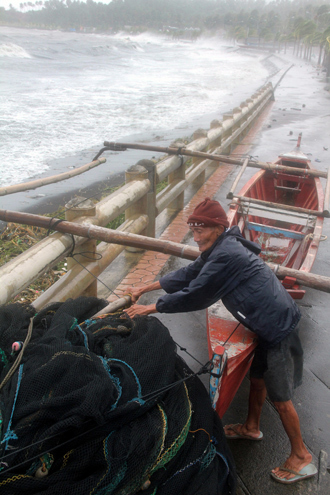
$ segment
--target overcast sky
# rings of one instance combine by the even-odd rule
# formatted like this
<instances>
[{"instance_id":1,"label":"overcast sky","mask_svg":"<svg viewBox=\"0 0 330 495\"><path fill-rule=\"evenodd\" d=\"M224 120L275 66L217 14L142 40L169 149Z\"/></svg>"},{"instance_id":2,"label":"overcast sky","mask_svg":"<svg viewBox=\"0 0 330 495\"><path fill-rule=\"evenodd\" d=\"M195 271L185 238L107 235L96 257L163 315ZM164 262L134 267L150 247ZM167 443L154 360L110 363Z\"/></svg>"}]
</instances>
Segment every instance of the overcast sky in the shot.
<instances>
[{"instance_id":1,"label":"overcast sky","mask_svg":"<svg viewBox=\"0 0 330 495\"><path fill-rule=\"evenodd\" d=\"M6 8L4 9L9 9L9 5L11 4L12 6L18 10L19 10L19 7L20 3L26 3L29 1L30 1L35 4L35 0L0 0L0 6ZM111 0L95 0L93 1L101 2L107 4L111 2Z\"/></svg>"},{"instance_id":2,"label":"overcast sky","mask_svg":"<svg viewBox=\"0 0 330 495\"><path fill-rule=\"evenodd\" d=\"M26 3L29 1L30 1L35 4L35 0L0 0L0 6L6 8L4 9L9 9L10 4L15 8L20 11L19 7L20 3ZM112 0L94 0L94 1L99 2L106 3L104 4L109 4ZM311 0L311 4L313 1L314 0Z\"/></svg>"}]
</instances>

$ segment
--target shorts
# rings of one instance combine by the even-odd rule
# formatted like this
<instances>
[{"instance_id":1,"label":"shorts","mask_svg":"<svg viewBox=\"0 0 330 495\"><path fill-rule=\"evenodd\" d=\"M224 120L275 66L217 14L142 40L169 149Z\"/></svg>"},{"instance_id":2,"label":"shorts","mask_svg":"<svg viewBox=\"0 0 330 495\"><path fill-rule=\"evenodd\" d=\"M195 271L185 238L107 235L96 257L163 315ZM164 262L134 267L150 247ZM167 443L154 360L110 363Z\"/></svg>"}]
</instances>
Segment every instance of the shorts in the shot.
<instances>
[{"instance_id":1,"label":"shorts","mask_svg":"<svg viewBox=\"0 0 330 495\"><path fill-rule=\"evenodd\" d=\"M269 399L273 402L284 402L292 399L293 389L302 384L303 360L303 351L299 337L297 328L295 328L287 337L273 347L267 349L256 346L255 355L251 365L250 378L264 379Z\"/></svg>"}]
</instances>

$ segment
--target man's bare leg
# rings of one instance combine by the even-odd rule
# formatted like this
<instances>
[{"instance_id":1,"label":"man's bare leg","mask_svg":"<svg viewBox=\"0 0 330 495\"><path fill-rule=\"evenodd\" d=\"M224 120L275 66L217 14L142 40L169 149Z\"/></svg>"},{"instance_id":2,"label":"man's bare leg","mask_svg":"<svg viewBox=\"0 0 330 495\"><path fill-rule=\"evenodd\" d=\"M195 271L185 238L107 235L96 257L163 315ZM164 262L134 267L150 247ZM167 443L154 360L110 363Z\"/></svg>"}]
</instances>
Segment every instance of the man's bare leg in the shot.
<instances>
[{"instance_id":1,"label":"man's bare leg","mask_svg":"<svg viewBox=\"0 0 330 495\"><path fill-rule=\"evenodd\" d=\"M262 408L264 402L266 397L266 389L264 380L262 379L251 378L250 386L249 403L248 415L246 420L244 424L232 425L227 425L223 428L227 437L234 436L236 433L230 428L234 427L237 433L245 436L249 436L252 438L258 438L260 435L260 420Z\"/></svg>"},{"instance_id":2,"label":"man's bare leg","mask_svg":"<svg viewBox=\"0 0 330 495\"><path fill-rule=\"evenodd\" d=\"M306 448L303 442L300 426L299 418L291 400L284 402L273 402L280 416L284 428L288 436L291 446L291 454L282 466L286 468L298 472L312 461L312 456ZM289 479L294 477L295 475L282 470L279 466L271 471L277 476L284 479Z\"/></svg>"}]
</instances>

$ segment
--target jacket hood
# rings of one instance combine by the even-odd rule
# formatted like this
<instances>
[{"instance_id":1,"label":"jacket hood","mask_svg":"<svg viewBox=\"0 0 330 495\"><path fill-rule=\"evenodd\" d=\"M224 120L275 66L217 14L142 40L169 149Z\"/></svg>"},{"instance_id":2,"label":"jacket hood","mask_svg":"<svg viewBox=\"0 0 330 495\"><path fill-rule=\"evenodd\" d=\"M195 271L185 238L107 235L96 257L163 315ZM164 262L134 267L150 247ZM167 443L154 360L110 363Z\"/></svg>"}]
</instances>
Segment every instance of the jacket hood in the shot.
<instances>
[{"instance_id":1,"label":"jacket hood","mask_svg":"<svg viewBox=\"0 0 330 495\"><path fill-rule=\"evenodd\" d=\"M259 255L261 251L261 247L256 243L248 240L243 237L240 231L238 226L234 226L226 232L224 234L228 235L229 236L234 236L239 241L248 249L254 253L254 254Z\"/></svg>"}]
</instances>

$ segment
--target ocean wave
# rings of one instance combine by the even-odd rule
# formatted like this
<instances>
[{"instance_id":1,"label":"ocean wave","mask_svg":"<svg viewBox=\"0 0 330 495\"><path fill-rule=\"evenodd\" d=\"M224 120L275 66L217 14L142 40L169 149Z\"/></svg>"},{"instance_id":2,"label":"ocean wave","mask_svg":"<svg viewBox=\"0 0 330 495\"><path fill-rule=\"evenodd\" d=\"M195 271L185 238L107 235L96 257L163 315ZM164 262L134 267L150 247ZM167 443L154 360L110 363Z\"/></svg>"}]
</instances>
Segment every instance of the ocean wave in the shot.
<instances>
[{"instance_id":1,"label":"ocean wave","mask_svg":"<svg viewBox=\"0 0 330 495\"><path fill-rule=\"evenodd\" d=\"M223 40L202 38L190 44L145 33L135 36L122 33L114 35L88 34L30 30L19 30L0 27L1 43L11 47L10 53L19 53L29 59L3 59L6 77L2 84L1 120L3 124L0 128L0 185L15 183L34 177L52 167L52 160L79 154L81 150L97 145L101 146L104 140L118 140L133 134L152 135L195 127L208 126L213 117L235 106L252 92L251 86L258 88L268 73L258 59L253 60L236 53L229 53L222 48Z\"/></svg>"},{"instance_id":2,"label":"ocean wave","mask_svg":"<svg viewBox=\"0 0 330 495\"><path fill-rule=\"evenodd\" d=\"M11 43L0 44L0 57L19 58L32 58L30 54L28 52L18 45Z\"/></svg>"}]
</instances>

